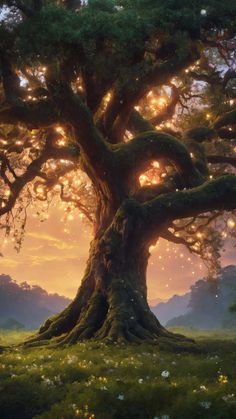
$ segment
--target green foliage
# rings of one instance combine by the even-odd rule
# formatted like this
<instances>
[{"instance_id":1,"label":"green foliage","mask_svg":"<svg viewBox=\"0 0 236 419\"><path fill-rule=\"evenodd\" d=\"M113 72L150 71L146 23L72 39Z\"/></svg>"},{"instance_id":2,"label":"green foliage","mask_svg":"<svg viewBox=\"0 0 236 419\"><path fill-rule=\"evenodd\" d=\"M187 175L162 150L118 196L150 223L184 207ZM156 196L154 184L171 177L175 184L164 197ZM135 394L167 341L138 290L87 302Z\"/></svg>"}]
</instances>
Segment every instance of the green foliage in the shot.
<instances>
[{"instance_id":1,"label":"green foliage","mask_svg":"<svg viewBox=\"0 0 236 419\"><path fill-rule=\"evenodd\" d=\"M232 304L230 307L230 311L232 312L236 312L236 303Z\"/></svg>"},{"instance_id":2,"label":"green foliage","mask_svg":"<svg viewBox=\"0 0 236 419\"><path fill-rule=\"evenodd\" d=\"M143 49L144 42L147 35L143 19L138 19L135 11L125 13L121 15L116 11L112 5L113 2L108 1L101 8L101 2L97 1L93 1L79 13L70 12L61 7L51 4L43 9L39 14L29 21L23 22L19 27L17 31L18 35L18 47L22 54L22 58L35 61L36 60L52 58L63 60L71 51L75 56L76 60L82 60L82 64L86 64L89 60L95 59L97 65L101 60L100 52L108 54L103 59L109 60L109 56L112 55L114 60L125 60L129 61L138 51ZM76 49L79 55L76 58Z\"/></svg>"},{"instance_id":3,"label":"green foliage","mask_svg":"<svg viewBox=\"0 0 236 419\"><path fill-rule=\"evenodd\" d=\"M58 5L55 1L46 2L45 7L31 19L23 21L14 27L17 53L18 58L29 63L37 61L45 62L49 59L64 59L73 53L77 66L95 60L97 66L102 60L100 54L103 53L103 60L109 60L112 55L115 69L117 64L128 65L136 56L144 51L147 40L156 35L176 37L184 37L186 33L195 39L199 39L207 18L201 16L200 12L205 2L199 1L157 1L151 0L140 1L90 0L86 6L74 12ZM223 4L217 0L212 0L207 8L209 12L209 19L213 19L215 25L227 27L232 24L232 17L236 12L236 8L232 2L227 1ZM224 7L220 16L216 19L215 10ZM7 33L12 36L12 30Z\"/></svg>"},{"instance_id":4,"label":"green foliage","mask_svg":"<svg viewBox=\"0 0 236 419\"><path fill-rule=\"evenodd\" d=\"M236 361L234 335L227 332L224 334L194 333L182 329L181 332L190 333L192 337L196 337L203 352L198 354L165 352L154 345L129 346L119 345L115 347L92 343L82 344L60 350L43 348L27 349L14 348L0 355L0 374L1 386L0 399L1 419L20 417L26 419L46 419L63 418L68 419L90 417L101 419L123 419L130 418L145 419L169 415L170 419L207 418L230 419L236 415L236 402L234 394L236 379L234 366ZM169 379L162 378L161 373L167 370L170 374ZM25 338L20 332L18 337Z\"/></svg>"}]
</instances>

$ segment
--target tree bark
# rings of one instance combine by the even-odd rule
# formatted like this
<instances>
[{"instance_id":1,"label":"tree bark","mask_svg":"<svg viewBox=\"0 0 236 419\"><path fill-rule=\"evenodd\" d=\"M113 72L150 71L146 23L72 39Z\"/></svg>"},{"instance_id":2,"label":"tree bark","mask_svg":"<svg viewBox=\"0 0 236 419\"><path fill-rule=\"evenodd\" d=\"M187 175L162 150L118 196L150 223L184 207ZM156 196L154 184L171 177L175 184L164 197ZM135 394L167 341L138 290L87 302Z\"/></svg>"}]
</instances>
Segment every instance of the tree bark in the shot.
<instances>
[{"instance_id":1,"label":"tree bark","mask_svg":"<svg viewBox=\"0 0 236 419\"><path fill-rule=\"evenodd\" d=\"M91 244L90 253L85 274L75 299L63 312L47 320L36 335L27 343L32 343L57 337L61 343L72 344L85 339L108 340L122 342L126 341L130 342L155 341L161 336L166 336L170 335L161 325L149 308L147 300L146 273L149 255L149 244L139 239L139 222L137 214L131 216L121 211L114 219L110 226L99 239L95 239Z\"/></svg>"}]
</instances>

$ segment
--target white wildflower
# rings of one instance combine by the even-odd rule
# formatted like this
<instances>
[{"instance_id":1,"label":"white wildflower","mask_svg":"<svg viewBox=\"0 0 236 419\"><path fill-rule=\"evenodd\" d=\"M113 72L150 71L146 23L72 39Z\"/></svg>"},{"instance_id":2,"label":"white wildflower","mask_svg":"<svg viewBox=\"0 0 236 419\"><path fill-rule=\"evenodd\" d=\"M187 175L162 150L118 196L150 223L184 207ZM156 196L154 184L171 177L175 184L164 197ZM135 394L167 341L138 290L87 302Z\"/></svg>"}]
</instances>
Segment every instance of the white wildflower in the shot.
<instances>
[{"instance_id":1,"label":"white wildflower","mask_svg":"<svg viewBox=\"0 0 236 419\"><path fill-rule=\"evenodd\" d=\"M202 401L204 402L200 402L199 405L205 409L209 409L210 408L212 403L207 401Z\"/></svg>"},{"instance_id":2,"label":"white wildflower","mask_svg":"<svg viewBox=\"0 0 236 419\"><path fill-rule=\"evenodd\" d=\"M163 372L162 370L161 377L165 379L169 378L170 374L170 372L166 370L164 370Z\"/></svg>"},{"instance_id":3,"label":"white wildflower","mask_svg":"<svg viewBox=\"0 0 236 419\"><path fill-rule=\"evenodd\" d=\"M235 394L229 394L222 397L222 398L226 403L230 403L234 404L236 403L236 399Z\"/></svg>"}]
</instances>

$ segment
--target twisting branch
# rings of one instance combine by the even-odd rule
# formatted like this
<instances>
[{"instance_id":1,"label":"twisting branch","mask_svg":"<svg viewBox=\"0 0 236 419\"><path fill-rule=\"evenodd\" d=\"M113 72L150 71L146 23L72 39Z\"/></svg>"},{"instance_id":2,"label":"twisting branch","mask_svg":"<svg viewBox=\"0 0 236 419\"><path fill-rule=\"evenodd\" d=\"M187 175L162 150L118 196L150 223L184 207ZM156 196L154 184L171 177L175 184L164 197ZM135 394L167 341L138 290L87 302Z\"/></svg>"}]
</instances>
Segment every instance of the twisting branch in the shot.
<instances>
[{"instance_id":1,"label":"twisting branch","mask_svg":"<svg viewBox=\"0 0 236 419\"><path fill-rule=\"evenodd\" d=\"M0 175L4 181L6 185L11 186L12 184L12 183L9 179L6 173L7 169L11 174L16 180L18 176L16 174L14 170L11 166L9 160L6 155L5 153L0 153L1 168L0 169Z\"/></svg>"},{"instance_id":2,"label":"twisting branch","mask_svg":"<svg viewBox=\"0 0 236 419\"><path fill-rule=\"evenodd\" d=\"M140 133L148 131L155 131L155 127L141 115L138 111L135 110L131 113L130 118L127 126L127 130L128 130L134 135L140 134Z\"/></svg>"},{"instance_id":3,"label":"twisting branch","mask_svg":"<svg viewBox=\"0 0 236 419\"><path fill-rule=\"evenodd\" d=\"M206 212L218 210L223 211L229 211L236 208L236 176L228 174L212 181L206 182L198 187L185 191L171 193L157 197L157 198L142 205L143 209L143 216L146 222L148 235L156 234L157 229L159 229L162 221L164 225L171 223L175 220L197 216Z\"/></svg>"},{"instance_id":4,"label":"twisting branch","mask_svg":"<svg viewBox=\"0 0 236 419\"><path fill-rule=\"evenodd\" d=\"M144 186L138 189L139 190L135 193L134 197L137 201L142 203L151 200L164 193L167 193L175 190L176 185L170 181L168 182L165 181L155 185L150 185Z\"/></svg>"},{"instance_id":5,"label":"twisting branch","mask_svg":"<svg viewBox=\"0 0 236 419\"><path fill-rule=\"evenodd\" d=\"M233 110L226 113L220 117L215 121L214 126L216 129L219 128L227 126L233 124L231 125L236 124L236 109L233 109Z\"/></svg>"},{"instance_id":6,"label":"twisting branch","mask_svg":"<svg viewBox=\"0 0 236 419\"><path fill-rule=\"evenodd\" d=\"M5 101L0 110L0 123L5 124L25 124L29 129L36 128L46 127L52 124L58 123L61 119L52 101L48 99L40 100L33 103L25 102L24 99L27 93L25 89L20 86L20 79L13 67L11 62L4 52L0 50L0 80L2 83L5 96Z\"/></svg>"},{"instance_id":7,"label":"twisting branch","mask_svg":"<svg viewBox=\"0 0 236 419\"><path fill-rule=\"evenodd\" d=\"M48 87L56 107L66 123L70 123L74 130L75 135L80 147L81 153L81 157L90 165L92 169L96 170L96 174L104 179L108 173L111 162L113 159L113 154L108 143L104 139L96 127L94 123L92 115L89 109L83 101L79 94L75 94L68 84L58 82L54 80L48 79Z\"/></svg>"},{"instance_id":8,"label":"twisting branch","mask_svg":"<svg viewBox=\"0 0 236 419\"><path fill-rule=\"evenodd\" d=\"M105 129L110 141L114 143L120 142L125 130L134 107L143 96L148 93L153 86L160 86L166 84L168 84L172 77L176 75L199 58L199 54L196 48L189 44L184 51L181 46L181 51L176 50L174 55L168 60L162 62L158 61L153 65L148 65L144 63L143 71L140 71L140 68L132 73L132 78L120 87L120 83L118 83L111 101L104 116L104 123Z\"/></svg>"},{"instance_id":9,"label":"twisting branch","mask_svg":"<svg viewBox=\"0 0 236 419\"><path fill-rule=\"evenodd\" d=\"M0 216L5 214L9 212L14 206L20 194L25 186L32 181L38 176L41 177L42 173L41 171L42 167L48 160L53 159L68 159L73 161L77 161L79 156L79 150L72 149L68 147L62 148L57 148L52 146L56 133L52 130L48 131L46 139L45 146L41 153L39 157L32 161L28 166L24 173L20 176L16 177L12 183L8 181L7 183L10 189L10 194L8 199L2 199L2 205L0 209Z\"/></svg>"},{"instance_id":10,"label":"twisting branch","mask_svg":"<svg viewBox=\"0 0 236 419\"><path fill-rule=\"evenodd\" d=\"M207 158L208 162L212 164L228 164L236 168L236 157L225 156L215 155L208 155Z\"/></svg>"},{"instance_id":11,"label":"twisting branch","mask_svg":"<svg viewBox=\"0 0 236 419\"><path fill-rule=\"evenodd\" d=\"M170 84L172 91L170 103L166 106L164 110L163 110L159 113L153 118L149 120L150 123L155 126L160 124L167 120L172 118L174 114L181 95L180 91L174 84Z\"/></svg>"},{"instance_id":12,"label":"twisting branch","mask_svg":"<svg viewBox=\"0 0 236 419\"><path fill-rule=\"evenodd\" d=\"M167 229L165 229L160 233L160 237L165 239L166 240L175 244L180 244L186 246L191 253L193 253L195 252L192 246L194 246L198 241L193 239L190 241L189 241L183 237L177 236Z\"/></svg>"},{"instance_id":13,"label":"twisting branch","mask_svg":"<svg viewBox=\"0 0 236 419\"><path fill-rule=\"evenodd\" d=\"M137 176L145 171L149 165L151 161L156 160L161 158L168 159L174 167L178 174L182 176L186 187L198 185L203 182L203 178L196 169L188 151L184 144L183 144L174 137L165 133L159 132L147 132L142 134L125 144L121 144L117 146L116 157L118 158L121 165L129 174L129 176Z\"/></svg>"},{"instance_id":14,"label":"twisting branch","mask_svg":"<svg viewBox=\"0 0 236 419\"><path fill-rule=\"evenodd\" d=\"M60 184L61 189L60 193L60 197L63 202L74 203L79 210L83 213L88 220L92 223L94 222L94 220L87 208L81 201L79 198L74 198L69 196L64 193L64 185L62 184Z\"/></svg>"},{"instance_id":15,"label":"twisting branch","mask_svg":"<svg viewBox=\"0 0 236 419\"><path fill-rule=\"evenodd\" d=\"M59 115L55 110L52 102L48 101L38 101L40 102L30 104L23 102L13 105L7 105L0 110L0 124L22 124L31 129L42 128L47 127L53 124L60 123L61 119Z\"/></svg>"},{"instance_id":16,"label":"twisting branch","mask_svg":"<svg viewBox=\"0 0 236 419\"><path fill-rule=\"evenodd\" d=\"M235 139L236 137L236 132L235 130L231 130L226 128L220 128L217 133L218 133L218 136L222 139L228 140L232 139Z\"/></svg>"}]
</instances>

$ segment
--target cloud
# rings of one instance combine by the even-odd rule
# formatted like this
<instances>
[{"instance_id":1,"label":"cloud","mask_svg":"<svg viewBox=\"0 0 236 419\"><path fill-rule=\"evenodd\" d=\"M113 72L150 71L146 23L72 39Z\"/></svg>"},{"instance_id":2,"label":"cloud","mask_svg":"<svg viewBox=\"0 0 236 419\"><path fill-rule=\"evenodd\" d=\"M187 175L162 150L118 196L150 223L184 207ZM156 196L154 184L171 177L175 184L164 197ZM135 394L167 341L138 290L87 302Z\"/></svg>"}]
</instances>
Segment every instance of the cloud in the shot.
<instances>
[{"instance_id":1,"label":"cloud","mask_svg":"<svg viewBox=\"0 0 236 419\"><path fill-rule=\"evenodd\" d=\"M53 262L61 263L65 264L66 262L73 261L77 263L79 262L79 258L74 255L72 255L64 256L63 258L59 255L32 255L34 256L29 256L29 262L31 266L42 265L46 264L47 263L55 263Z\"/></svg>"},{"instance_id":2,"label":"cloud","mask_svg":"<svg viewBox=\"0 0 236 419\"><path fill-rule=\"evenodd\" d=\"M4 257L1 261L1 268L5 269L10 268L15 268L21 265L24 262L20 259L18 260L15 258L8 257Z\"/></svg>"},{"instance_id":3,"label":"cloud","mask_svg":"<svg viewBox=\"0 0 236 419\"><path fill-rule=\"evenodd\" d=\"M47 243L47 245L54 248L58 250L76 250L80 248L78 244L72 244L56 237L45 233L35 232L29 232L28 235L28 237L30 237L34 239L40 240Z\"/></svg>"}]
</instances>

